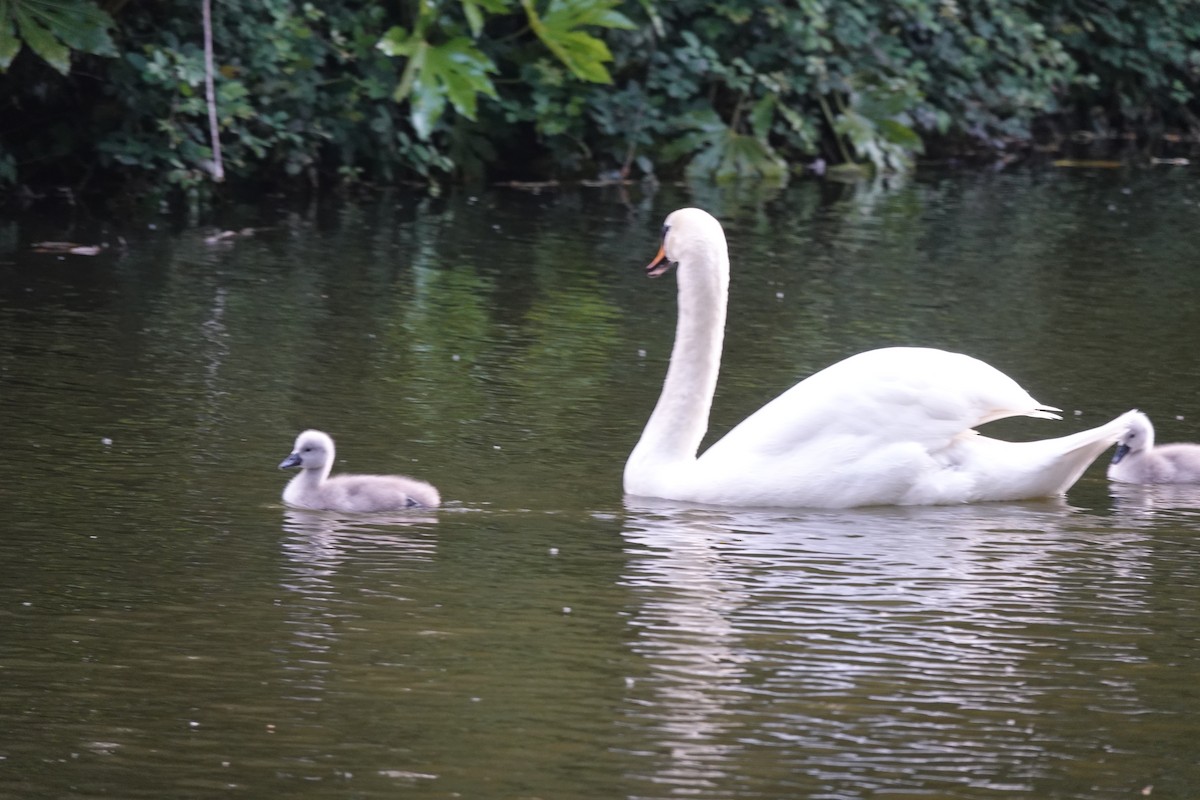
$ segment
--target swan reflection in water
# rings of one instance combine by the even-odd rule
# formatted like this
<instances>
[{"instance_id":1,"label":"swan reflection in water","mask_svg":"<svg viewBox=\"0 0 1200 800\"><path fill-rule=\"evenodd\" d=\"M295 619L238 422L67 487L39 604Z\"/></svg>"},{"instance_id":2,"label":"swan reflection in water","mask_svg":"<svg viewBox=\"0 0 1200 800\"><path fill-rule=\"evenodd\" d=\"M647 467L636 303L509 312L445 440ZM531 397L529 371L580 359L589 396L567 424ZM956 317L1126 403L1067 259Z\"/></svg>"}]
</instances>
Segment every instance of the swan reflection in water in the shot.
<instances>
[{"instance_id":1,"label":"swan reflection in water","mask_svg":"<svg viewBox=\"0 0 1200 800\"><path fill-rule=\"evenodd\" d=\"M1143 662L1130 620L1145 612L1145 535L1104 527L1104 520L1055 501L1015 504L872 508L849 511L737 511L640 500L627 502L626 543L630 558L622 581L637 597L631 646L646 668L631 690L632 717L653 728L668 755L646 778L685 791L714 791L772 763L799 792L848 788L925 789L963 785L1029 789L1042 764L1043 720L1061 702L1103 702L1107 708L1138 708L1136 691L1119 666ZM1080 680L1078 659L1118 665Z\"/></svg>"},{"instance_id":2,"label":"swan reflection in water","mask_svg":"<svg viewBox=\"0 0 1200 800\"><path fill-rule=\"evenodd\" d=\"M326 692L331 676L330 654L344 632L347 604L352 602L361 614L363 589L368 586L371 598L378 603L401 597L405 588L392 572L431 565L436 554L436 539L428 530L438 522L437 514L404 512L358 515L327 511L289 509L284 511L282 551L287 560L281 586L287 593L281 601L285 606L291 633L289 649L294 654L288 658L295 696L316 700Z\"/></svg>"},{"instance_id":3,"label":"swan reflection in water","mask_svg":"<svg viewBox=\"0 0 1200 800\"><path fill-rule=\"evenodd\" d=\"M1194 530L1200 522L1200 484L1134 484L1111 482L1108 488L1112 499L1114 515L1121 523L1131 527L1144 527L1176 524Z\"/></svg>"},{"instance_id":4,"label":"swan reflection in water","mask_svg":"<svg viewBox=\"0 0 1200 800\"><path fill-rule=\"evenodd\" d=\"M382 548L390 553L401 553L407 559L428 560L433 556L435 540L422 534L426 528L438 524L437 514L407 511L361 515L329 511L285 509L283 528L286 535L283 545L284 554L295 564L295 574L302 576L323 577L333 574L346 559L365 551L369 554Z\"/></svg>"}]
</instances>

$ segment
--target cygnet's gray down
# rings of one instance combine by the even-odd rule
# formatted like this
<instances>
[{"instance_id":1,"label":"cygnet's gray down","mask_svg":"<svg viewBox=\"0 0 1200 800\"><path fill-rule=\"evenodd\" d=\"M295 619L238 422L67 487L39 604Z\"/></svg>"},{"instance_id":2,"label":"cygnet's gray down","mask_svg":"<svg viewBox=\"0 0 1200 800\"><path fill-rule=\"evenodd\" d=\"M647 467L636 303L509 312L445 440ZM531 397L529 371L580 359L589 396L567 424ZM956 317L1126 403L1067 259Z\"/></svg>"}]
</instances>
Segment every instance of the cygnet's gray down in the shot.
<instances>
[{"instance_id":1,"label":"cygnet's gray down","mask_svg":"<svg viewBox=\"0 0 1200 800\"><path fill-rule=\"evenodd\" d=\"M279 465L279 469L300 468L300 472L286 486L282 495L284 503L298 508L352 512L372 512L437 507L441 501L436 488L426 482L400 475L329 475L334 461L335 449L333 439L319 430L306 430L297 437L292 453Z\"/></svg>"},{"instance_id":2,"label":"cygnet's gray down","mask_svg":"<svg viewBox=\"0 0 1200 800\"><path fill-rule=\"evenodd\" d=\"M1137 484L1163 484L1200 483L1200 444L1180 443L1155 446L1153 425L1144 413L1139 412L1130 416L1129 426L1119 442L1107 472L1109 479L1117 482Z\"/></svg>"}]
</instances>

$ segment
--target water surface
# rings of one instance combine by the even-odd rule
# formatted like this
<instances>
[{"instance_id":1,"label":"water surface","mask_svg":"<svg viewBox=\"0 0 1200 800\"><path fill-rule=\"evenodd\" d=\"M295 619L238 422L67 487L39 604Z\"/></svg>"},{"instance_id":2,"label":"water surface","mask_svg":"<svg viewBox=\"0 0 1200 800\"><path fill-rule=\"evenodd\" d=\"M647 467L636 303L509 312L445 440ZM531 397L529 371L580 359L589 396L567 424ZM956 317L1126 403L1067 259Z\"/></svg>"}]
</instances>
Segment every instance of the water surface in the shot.
<instances>
[{"instance_id":1,"label":"water surface","mask_svg":"<svg viewBox=\"0 0 1200 800\"><path fill-rule=\"evenodd\" d=\"M6 431L0 476L0 797L500 797L529 798L1192 797L1200 781L1200 537L1200 488L1110 488L1098 462L1064 500L942 508L805 511L709 510L623 499L620 470L657 396L674 330L674 282L643 277L667 212L692 203L714 210L727 226L734 268L727 348L712 424L714 437L800 377L858 350L900 343L945 347L984 358L1066 413L1064 421L1014 420L990 426L997 436L1060 436L1140 406L1156 420L1160 441L1200 439L1196 226L1200 191L1191 172L1086 172L928 176L897 187L800 184L768 197L684 188L486 193L226 213L221 228L257 227L257 235L210 245L211 230L28 217L0 224L0 410ZM438 484L449 505L433 513L350 517L282 508L280 462L300 429L319 426L337 437L340 470L409 472ZM38 239L116 240L126 241L93 258L32 253Z\"/></svg>"}]
</instances>

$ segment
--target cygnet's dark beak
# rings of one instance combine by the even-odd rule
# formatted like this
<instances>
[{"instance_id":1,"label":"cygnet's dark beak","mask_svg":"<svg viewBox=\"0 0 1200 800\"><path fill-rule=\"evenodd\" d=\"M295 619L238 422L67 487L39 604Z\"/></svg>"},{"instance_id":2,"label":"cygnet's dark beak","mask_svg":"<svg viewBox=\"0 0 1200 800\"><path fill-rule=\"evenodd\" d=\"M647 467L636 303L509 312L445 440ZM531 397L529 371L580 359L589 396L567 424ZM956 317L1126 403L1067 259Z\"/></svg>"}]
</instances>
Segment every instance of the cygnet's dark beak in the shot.
<instances>
[{"instance_id":1,"label":"cygnet's dark beak","mask_svg":"<svg viewBox=\"0 0 1200 800\"><path fill-rule=\"evenodd\" d=\"M1118 444L1112 459L1112 464L1118 464L1130 451L1130 447L1126 444L1122 443Z\"/></svg>"},{"instance_id":2,"label":"cygnet's dark beak","mask_svg":"<svg viewBox=\"0 0 1200 800\"><path fill-rule=\"evenodd\" d=\"M278 469L287 469L300 467L302 463L301 458L298 453L293 452L284 460L279 465Z\"/></svg>"}]
</instances>

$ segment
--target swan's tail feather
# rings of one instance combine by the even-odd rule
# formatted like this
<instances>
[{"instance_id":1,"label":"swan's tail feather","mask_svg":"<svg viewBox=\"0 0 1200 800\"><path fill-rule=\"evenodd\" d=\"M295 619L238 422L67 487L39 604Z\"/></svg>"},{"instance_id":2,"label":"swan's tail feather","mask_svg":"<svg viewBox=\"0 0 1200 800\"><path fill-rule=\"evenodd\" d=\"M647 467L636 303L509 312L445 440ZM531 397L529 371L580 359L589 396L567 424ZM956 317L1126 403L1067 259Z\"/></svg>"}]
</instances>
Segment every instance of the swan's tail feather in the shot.
<instances>
[{"instance_id":1,"label":"swan's tail feather","mask_svg":"<svg viewBox=\"0 0 1200 800\"><path fill-rule=\"evenodd\" d=\"M1062 420L1062 409L1051 406L1039 404L1033 411L1027 413L1026 416L1036 418L1058 420Z\"/></svg>"},{"instance_id":2,"label":"swan's tail feather","mask_svg":"<svg viewBox=\"0 0 1200 800\"><path fill-rule=\"evenodd\" d=\"M1055 420L1061 420L1061 409L1051 406L1039 404L1030 407L1024 406L999 408L985 414L974 423L973 427L978 427L990 422L1020 416L1035 418Z\"/></svg>"}]
</instances>

